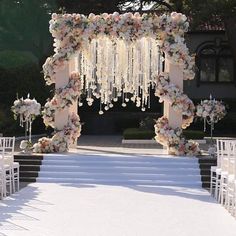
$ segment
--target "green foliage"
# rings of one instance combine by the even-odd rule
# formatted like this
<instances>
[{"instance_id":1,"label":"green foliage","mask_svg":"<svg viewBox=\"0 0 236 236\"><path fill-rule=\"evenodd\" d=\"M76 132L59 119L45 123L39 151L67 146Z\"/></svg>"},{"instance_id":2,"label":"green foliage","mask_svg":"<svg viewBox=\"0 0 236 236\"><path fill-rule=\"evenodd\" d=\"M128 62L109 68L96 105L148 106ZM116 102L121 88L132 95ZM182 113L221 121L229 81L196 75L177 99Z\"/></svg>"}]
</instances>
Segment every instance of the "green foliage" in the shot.
<instances>
[{"instance_id":1,"label":"green foliage","mask_svg":"<svg viewBox=\"0 0 236 236\"><path fill-rule=\"evenodd\" d=\"M146 117L142 120L141 119L140 126L139 128L143 130L152 130L155 124L155 120L151 117L148 116Z\"/></svg>"},{"instance_id":2,"label":"green foliage","mask_svg":"<svg viewBox=\"0 0 236 236\"><path fill-rule=\"evenodd\" d=\"M0 53L0 82L1 88L5 88L0 90L0 103L6 106L11 106L16 97L16 93L20 96L18 97L25 96L29 93L41 102L47 98L48 94L47 90L45 88L44 82L42 78L43 77L39 70L41 70L39 66L34 59L30 53L25 52L9 51L4 51Z\"/></svg>"},{"instance_id":3,"label":"green foliage","mask_svg":"<svg viewBox=\"0 0 236 236\"><path fill-rule=\"evenodd\" d=\"M155 134L154 130L144 130L137 128L127 128L129 129L125 129L123 133L123 138L126 139L150 139L154 138Z\"/></svg>"},{"instance_id":4,"label":"green foliage","mask_svg":"<svg viewBox=\"0 0 236 236\"><path fill-rule=\"evenodd\" d=\"M10 109L13 103L16 98L16 95L26 97L29 92L31 97L35 97L40 103L44 103L47 97L49 97L49 92L47 88L45 88L45 84L42 73L40 73L40 68L35 58L32 54L27 52L13 51L2 51L0 54L0 88L1 86L0 95L0 132L9 135L13 135L20 134L24 133L24 129L19 127L19 122L14 121L13 114ZM34 127L39 127L35 130L43 130L42 120L38 118L38 120L34 122Z\"/></svg>"},{"instance_id":5,"label":"green foliage","mask_svg":"<svg viewBox=\"0 0 236 236\"><path fill-rule=\"evenodd\" d=\"M51 12L54 12L55 6L54 0L18 0L20 1L12 0L1 0L0 9L0 50L16 50L29 51L37 57L40 61L45 59L46 56L50 53L52 46L52 39L48 29L49 25L50 15Z\"/></svg>"},{"instance_id":6,"label":"green foliage","mask_svg":"<svg viewBox=\"0 0 236 236\"><path fill-rule=\"evenodd\" d=\"M155 135L154 129L152 130L146 130L138 128L127 128L129 129L125 129L123 133L123 138L126 139L153 139ZM205 135L206 136L204 132L199 130L185 130L184 129L183 134L186 139L203 139Z\"/></svg>"},{"instance_id":7,"label":"green foliage","mask_svg":"<svg viewBox=\"0 0 236 236\"><path fill-rule=\"evenodd\" d=\"M38 64L38 60L37 59L32 53L28 52L20 51L5 50L5 51L0 52L0 68L8 70L22 67L30 64L34 64L36 65Z\"/></svg>"},{"instance_id":8,"label":"green foliage","mask_svg":"<svg viewBox=\"0 0 236 236\"><path fill-rule=\"evenodd\" d=\"M205 136L206 136L204 132L200 130L183 130L183 136L187 139L203 139L204 137Z\"/></svg>"}]
</instances>

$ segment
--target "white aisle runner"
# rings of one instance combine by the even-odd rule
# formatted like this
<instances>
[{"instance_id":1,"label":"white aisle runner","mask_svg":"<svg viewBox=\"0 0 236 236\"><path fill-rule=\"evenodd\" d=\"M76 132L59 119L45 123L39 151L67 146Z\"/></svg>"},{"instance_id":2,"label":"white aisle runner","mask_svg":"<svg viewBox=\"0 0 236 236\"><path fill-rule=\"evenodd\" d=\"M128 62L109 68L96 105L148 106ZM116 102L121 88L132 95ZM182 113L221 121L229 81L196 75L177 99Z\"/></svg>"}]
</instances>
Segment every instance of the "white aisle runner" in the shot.
<instances>
[{"instance_id":1,"label":"white aisle runner","mask_svg":"<svg viewBox=\"0 0 236 236\"><path fill-rule=\"evenodd\" d=\"M31 184L12 197L0 202L0 236L66 236L156 236L235 236L236 228L236 220L230 216L226 210L212 199L207 192L200 187L200 178L197 160L193 158L172 158L171 157L104 155L62 156L49 155L45 157L38 182Z\"/></svg>"}]
</instances>

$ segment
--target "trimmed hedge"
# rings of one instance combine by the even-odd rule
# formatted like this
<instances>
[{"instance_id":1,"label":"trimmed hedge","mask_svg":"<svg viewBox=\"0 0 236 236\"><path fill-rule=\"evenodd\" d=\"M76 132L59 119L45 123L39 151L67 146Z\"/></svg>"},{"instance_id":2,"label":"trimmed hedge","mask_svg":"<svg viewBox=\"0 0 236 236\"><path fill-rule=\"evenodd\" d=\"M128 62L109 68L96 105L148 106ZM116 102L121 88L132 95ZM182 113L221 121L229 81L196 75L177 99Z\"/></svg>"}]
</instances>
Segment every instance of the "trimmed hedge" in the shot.
<instances>
[{"instance_id":1,"label":"trimmed hedge","mask_svg":"<svg viewBox=\"0 0 236 236\"><path fill-rule=\"evenodd\" d=\"M148 140L149 139L153 139L155 135L155 134L154 130L145 130L138 128L127 128L129 129L125 129L123 133L123 138L126 139L144 139ZM205 134L203 131L193 130L184 130L183 133L187 140L188 139L203 139L205 135Z\"/></svg>"},{"instance_id":2,"label":"trimmed hedge","mask_svg":"<svg viewBox=\"0 0 236 236\"><path fill-rule=\"evenodd\" d=\"M127 128L129 129L125 129L123 133L123 138L126 139L151 139L155 136L155 132L151 130L144 130L137 128Z\"/></svg>"},{"instance_id":3,"label":"trimmed hedge","mask_svg":"<svg viewBox=\"0 0 236 236\"><path fill-rule=\"evenodd\" d=\"M206 135L203 131L195 130L183 130L183 134L186 139L203 139Z\"/></svg>"}]
</instances>

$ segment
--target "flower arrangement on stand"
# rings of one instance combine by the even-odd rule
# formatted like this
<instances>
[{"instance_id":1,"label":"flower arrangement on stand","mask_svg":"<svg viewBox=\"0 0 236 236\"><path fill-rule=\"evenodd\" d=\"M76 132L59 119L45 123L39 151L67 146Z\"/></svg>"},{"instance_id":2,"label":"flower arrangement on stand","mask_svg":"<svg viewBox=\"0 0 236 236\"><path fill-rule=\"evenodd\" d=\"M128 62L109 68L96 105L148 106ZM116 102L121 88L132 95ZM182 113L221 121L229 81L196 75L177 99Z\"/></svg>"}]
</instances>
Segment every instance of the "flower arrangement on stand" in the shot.
<instances>
[{"instance_id":1,"label":"flower arrangement on stand","mask_svg":"<svg viewBox=\"0 0 236 236\"><path fill-rule=\"evenodd\" d=\"M224 104L222 101L214 100L210 94L210 99L201 101L201 103L197 105L196 110L196 116L203 119L204 125L204 131L205 133L207 124L210 125L211 143L211 145L208 150L209 154L214 155L216 150L215 146L213 144L213 133L215 126L216 123L222 119L223 119L226 114L227 114L225 105Z\"/></svg>"},{"instance_id":2,"label":"flower arrangement on stand","mask_svg":"<svg viewBox=\"0 0 236 236\"><path fill-rule=\"evenodd\" d=\"M41 105L34 99L30 99L29 93L26 99L22 98L15 100L13 106L11 107L13 114L14 112L14 117L17 121L18 116L20 120L20 126L23 127L25 126L25 140L22 140L20 147L23 151L27 152L28 151L32 148L31 136L32 132L32 124L36 117L40 115L41 111Z\"/></svg>"}]
</instances>

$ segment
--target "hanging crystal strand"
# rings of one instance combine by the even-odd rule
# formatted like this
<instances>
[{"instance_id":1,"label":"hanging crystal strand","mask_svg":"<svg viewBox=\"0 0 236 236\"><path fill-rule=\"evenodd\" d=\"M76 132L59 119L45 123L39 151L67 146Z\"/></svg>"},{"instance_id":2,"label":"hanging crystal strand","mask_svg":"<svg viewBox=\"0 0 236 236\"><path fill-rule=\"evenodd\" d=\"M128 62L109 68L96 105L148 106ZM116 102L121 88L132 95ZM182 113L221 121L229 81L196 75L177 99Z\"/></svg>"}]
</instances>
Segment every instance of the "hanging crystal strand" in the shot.
<instances>
[{"instance_id":1,"label":"hanging crystal strand","mask_svg":"<svg viewBox=\"0 0 236 236\"><path fill-rule=\"evenodd\" d=\"M156 55L157 59L157 65L156 65L158 69L158 74L160 74L161 73L160 66L162 62L161 61L161 52L159 42L155 42L155 44L157 51L156 49L157 53Z\"/></svg>"},{"instance_id":2,"label":"hanging crystal strand","mask_svg":"<svg viewBox=\"0 0 236 236\"><path fill-rule=\"evenodd\" d=\"M116 72L115 80L116 88L116 93L118 88L119 87L120 75L120 69L119 71L120 65L120 57L119 53L120 47L120 40L116 40L116 53L115 51L116 55L115 57L116 59L116 66L115 64ZM115 99L115 100L119 99L117 97L116 95L116 98L118 99Z\"/></svg>"},{"instance_id":3,"label":"hanging crystal strand","mask_svg":"<svg viewBox=\"0 0 236 236\"><path fill-rule=\"evenodd\" d=\"M145 90L145 106L148 106L149 94L149 87L151 84L151 66L150 62L151 64L150 56L151 58L150 43L150 38L146 38L146 48L145 53L147 61L146 62L147 67L146 72Z\"/></svg>"},{"instance_id":4,"label":"hanging crystal strand","mask_svg":"<svg viewBox=\"0 0 236 236\"><path fill-rule=\"evenodd\" d=\"M29 142L31 142L32 126L32 119L30 116L29 123Z\"/></svg>"},{"instance_id":5,"label":"hanging crystal strand","mask_svg":"<svg viewBox=\"0 0 236 236\"><path fill-rule=\"evenodd\" d=\"M98 53L99 51L98 63L99 67L98 65L98 79L97 81L99 85L100 89L100 96L103 97L102 89L103 89L102 85L103 71L103 67L104 63L103 58L102 41L102 40L101 36L98 41Z\"/></svg>"},{"instance_id":6,"label":"hanging crystal strand","mask_svg":"<svg viewBox=\"0 0 236 236\"><path fill-rule=\"evenodd\" d=\"M128 47L127 43L124 43L123 46L124 59L123 66L123 84L122 82L123 91L126 87L127 82L128 84Z\"/></svg>"},{"instance_id":7,"label":"hanging crystal strand","mask_svg":"<svg viewBox=\"0 0 236 236\"><path fill-rule=\"evenodd\" d=\"M134 78L135 80L134 75L134 44L133 42L131 49L131 63L130 68L131 66L130 70L131 76L132 79L130 84L132 84L129 86L132 86L132 93L134 94L135 89L134 82Z\"/></svg>"},{"instance_id":8,"label":"hanging crystal strand","mask_svg":"<svg viewBox=\"0 0 236 236\"><path fill-rule=\"evenodd\" d=\"M123 52L123 41L121 40L119 40L118 56L119 56L118 64L118 68L119 76L117 82L118 88L117 86L118 91L117 92L117 96L119 97L121 96L121 92L123 80L123 71L124 65L123 67L124 61L124 56L125 56Z\"/></svg>"},{"instance_id":9,"label":"hanging crystal strand","mask_svg":"<svg viewBox=\"0 0 236 236\"><path fill-rule=\"evenodd\" d=\"M204 118L204 132L206 132L206 118Z\"/></svg>"},{"instance_id":10,"label":"hanging crystal strand","mask_svg":"<svg viewBox=\"0 0 236 236\"><path fill-rule=\"evenodd\" d=\"M161 50L160 51L160 73L163 72L164 72L164 66L165 56Z\"/></svg>"},{"instance_id":11,"label":"hanging crystal strand","mask_svg":"<svg viewBox=\"0 0 236 236\"><path fill-rule=\"evenodd\" d=\"M162 73L161 72L161 63L162 65L161 58L161 53L159 45L158 48L158 55L157 53L158 61L158 66L157 64L158 68L158 74Z\"/></svg>"},{"instance_id":12,"label":"hanging crystal strand","mask_svg":"<svg viewBox=\"0 0 236 236\"><path fill-rule=\"evenodd\" d=\"M105 38L106 46L105 63L106 61L106 81L105 85L106 95L106 105L109 104L110 92L110 69L109 71L110 67L109 56L111 53L110 48L110 44L108 38Z\"/></svg>"},{"instance_id":13,"label":"hanging crystal strand","mask_svg":"<svg viewBox=\"0 0 236 236\"><path fill-rule=\"evenodd\" d=\"M155 55L157 59L156 69L158 76L160 73L160 62L161 64L160 59L160 49L159 44L158 46L156 42L155 41L156 51L155 49L156 54Z\"/></svg>"},{"instance_id":14,"label":"hanging crystal strand","mask_svg":"<svg viewBox=\"0 0 236 236\"><path fill-rule=\"evenodd\" d=\"M154 89L155 83L155 77L158 73L159 75L158 66L159 62L158 53L158 48L155 40L152 37L151 44L152 57L151 60L151 66L152 72L151 70L152 75L151 73L152 85L152 89Z\"/></svg>"},{"instance_id":15,"label":"hanging crystal strand","mask_svg":"<svg viewBox=\"0 0 236 236\"><path fill-rule=\"evenodd\" d=\"M125 107L126 107L125 98L124 90L122 90L122 106Z\"/></svg>"},{"instance_id":16,"label":"hanging crystal strand","mask_svg":"<svg viewBox=\"0 0 236 236\"><path fill-rule=\"evenodd\" d=\"M141 93L140 93L142 100L142 107L143 109L144 101L144 88L145 90L144 85L144 75L145 77L144 73L145 75L144 70L145 70L144 66L145 60L144 62L145 58L144 56L143 58L143 51L145 47L145 45L143 40L142 38L141 43L140 59L141 63L140 61L141 70L140 83L140 89Z\"/></svg>"},{"instance_id":17,"label":"hanging crystal strand","mask_svg":"<svg viewBox=\"0 0 236 236\"><path fill-rule=\"evenodd\" d=\"M96 87L95 83L95 79L96 63L96 55L95 40L92 40L91 45L90 51L91 63L91 85L92 95L95 96L96 96L96 92L95 91Z\"/></svg>"},{"instance_id":18,"label":"hanging crystal strand","mask_svg":"<svg viewBox=\"0 0 236 236\"><path fill-rule=\"evenodd\" d=\"M114 47L112 42L109 38L109 42L108 59L108 68L109 76L108 75L109 83L109 102L108 106L109 106L112 100L112 94L114 82L113 83L114 79L113 81L114 73L114 61L113 63L114 57ZM109 69L109 67L110 67L112 68Z\"/></svg>"},{"instance_id":19,"label":"hanging crystal strand","mask_svg":"<svg viewBox=\"0 0 236 236\"><path fill-rule=\"evenodd\" d=\"M102 109L102 101L100 97L100 106L99 115L105 114L104 113Z\"/></svg>"},{"instance_id":20,"label":"hanging crystal strand","mask_svg":"<svg viewBox=\"0 0 236 236\"><path fill-rule=\"evenodd\" d=\"M144 104L145 106L147 101L147 97L148 91L147 93L148 85L149 77L148 79L149 67L149 56L147 52L148 48L148 42L146 38L143 38L143 64L146 65L142 67L144 67L143 72L143 94Z\"/></svg>"},{"instance_id":21,"label":"hanging crystal strand","mask_svg":"<svg viewBox=\"0 0 236 236\"><path fill-rule=\"evenodd\" d=\"M133 56L134 60L133 64L134 63L133 67L134 73L134 82L135 96L136 94L134 102L136 101L136 106L137 104L138 93L139 87L139 72L140 74L139 69L140 71L139 65L140 67L139 62L140 64L139 59L139 43L141 42L137 41L136 40L134 50L134 54Z\"/></svg>"},{"instance_id":22,"label":"hanging crystal strand","mask_svg":"<svg viewBox=\"0 0 236 236\"><path fill-rule=\"evenodd\" d=\"M107 43L104 37L102 37L102 42L101 47L103 44L103 48L102 53L103 59L102 63L103 68L101 80L102 89L103 97L104 99L103 104L106 104L107 102L107 93L106 89L107 79L107 62L106 58L107 54Z\"/></svg>"},{"instance_id":23,"label":"hanging crystal strand","mask_svg":"<svg viewBox=\"0 0 236 236\"><path fill-rule=\"evenodd\" d=\"M150 38L149 37L148 46L149 62L149 77L148 75L149 79L149 83L148 88L149 88L153 85L153 81L152 68L152 59L153 55L151 54L153 54L152 49L152 39ZM150 90L148 90L149 94L148 97L150 97Z\"/></svg>"},{"instance_id":24,"label":"hanging crystal strand","mask_svg":"<svg viewBox=\"0 0 236 236\"><path fill-rule=\"evenodd\" d=\"M149 85L149 92L148 103L148 107L150 110L151 104L151 87Z\"/></svg>"},{"instance_id":25,"label":"hanging crystal strand","mask_svg":"<svg viewBox=\"0 0 236 236\"><path fill-rule=\"evenodd\" d=\"M135 65L136 77L135 75L136 79L136 85L135 83L136 89L136 106L139 107L140 107L139 89L139 87L140 84L139 83L141 70L140 65L141 64L140 57L140 52L141 48L140 50L141 45L140 44L140 40L138 40L136 44L135 57L134 55L135 61Z\"/></svg>"}]
</instances>

